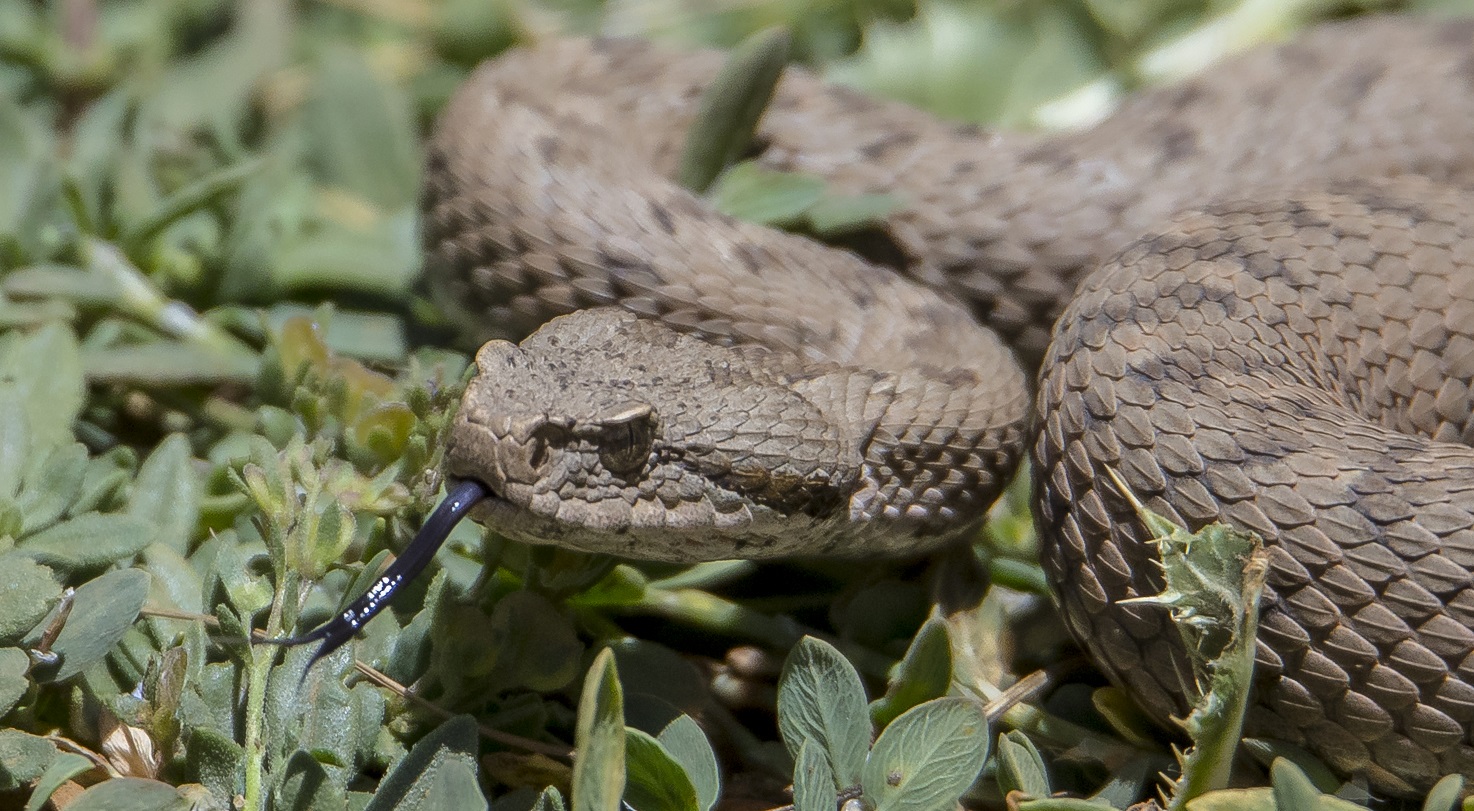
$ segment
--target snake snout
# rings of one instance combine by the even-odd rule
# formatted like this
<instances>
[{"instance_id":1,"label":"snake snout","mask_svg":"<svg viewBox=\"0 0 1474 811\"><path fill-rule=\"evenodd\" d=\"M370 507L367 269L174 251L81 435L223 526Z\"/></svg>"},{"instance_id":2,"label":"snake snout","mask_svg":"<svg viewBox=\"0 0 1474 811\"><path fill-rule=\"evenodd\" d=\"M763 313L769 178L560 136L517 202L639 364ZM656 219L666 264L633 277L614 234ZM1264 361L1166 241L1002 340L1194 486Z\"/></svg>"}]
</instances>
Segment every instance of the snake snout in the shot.
<instances>
[{"instance_id":1,"label":"snake snout","mask_svg":"<svg viewBox=\"0 0 1474 811\"><path fill-rule=\"evenodd\" d=\"M561 428L545 417L487 417L474 407L464 407L452 426L447 449L446 471L453 477L477 480L486 485L496 497L515 502L530 495L532 488L549 473L553 451L551 446Z\"/></svg>"}]
</instances>

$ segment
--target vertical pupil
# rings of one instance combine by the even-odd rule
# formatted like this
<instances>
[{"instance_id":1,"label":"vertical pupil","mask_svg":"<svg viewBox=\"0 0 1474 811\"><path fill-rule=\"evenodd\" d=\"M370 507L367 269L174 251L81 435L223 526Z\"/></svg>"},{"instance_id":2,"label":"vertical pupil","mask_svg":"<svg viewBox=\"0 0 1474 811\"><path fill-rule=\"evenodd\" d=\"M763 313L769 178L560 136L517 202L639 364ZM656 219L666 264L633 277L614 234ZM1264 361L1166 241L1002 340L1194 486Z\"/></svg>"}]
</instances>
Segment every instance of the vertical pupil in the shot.
<instances>
[{"instance_id":1,"label":"vertical pupil","mask_svg":"<svg viewBox=\"0 0 1474 811\"><path fill-rule=\"evenodd\" d=\"M644 451L645 426L635 419L612 426L606 434L606 445L601 456L605 467L614 472L626 472L639 466L643 461L641 455Z\"/></svg>"}]
</instances>

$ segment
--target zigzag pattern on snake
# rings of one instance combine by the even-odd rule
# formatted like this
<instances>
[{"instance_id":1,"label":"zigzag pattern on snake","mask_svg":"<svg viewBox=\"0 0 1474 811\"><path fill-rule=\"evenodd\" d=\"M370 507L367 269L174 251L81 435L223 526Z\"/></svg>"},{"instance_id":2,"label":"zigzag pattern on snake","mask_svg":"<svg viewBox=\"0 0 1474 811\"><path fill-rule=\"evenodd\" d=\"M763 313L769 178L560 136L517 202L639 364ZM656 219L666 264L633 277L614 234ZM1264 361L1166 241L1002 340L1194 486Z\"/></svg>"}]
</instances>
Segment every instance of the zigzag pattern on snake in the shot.
<instances>
[{"instance_id":1,"label":"zigzag pattern on snake","mask_svg":"<svg viewBox=\"0 0 1474 811\"><path fill-rule=\"evenodd\" d=\"M1474 421L1474 197L1461 189L1474 175L1474 23L1377 19L1324 27L1291 44L1232 59L1192 82L1141 95L1091 131L1048 137L1015 136L954 126L789 72L762 123L763 163L820 175L841 192L897 191L909 204L886 222L904 277L845 252L728 219L667 181L700 92L721 63L714 53L675 56L635 42L559 42L511 54L478 70L448 106L431 147L424 196L428 274L475 336L518 339L560 313L614 305L549 323L519 347L495 341L483 349L446 456L449 474L481 480L493 494L475 514L513 537L639 557L689 561L736 555L912 553L971 532L1022 454L1031 429L1043 554L1071 629L1099 665L1159 719L1184 711L1184 655L1162 609L1120 602L1162 588L1132 510L1102 475L1111 466L1152 509L1194 529L1218 519L1262 533L1272 551L1249 732L1292 740L1386 793L1417 793L1446 771L1474 775ZM1020 357L1031 368L1043 356L1035 417Z\"/></svg>"}]
</instances>

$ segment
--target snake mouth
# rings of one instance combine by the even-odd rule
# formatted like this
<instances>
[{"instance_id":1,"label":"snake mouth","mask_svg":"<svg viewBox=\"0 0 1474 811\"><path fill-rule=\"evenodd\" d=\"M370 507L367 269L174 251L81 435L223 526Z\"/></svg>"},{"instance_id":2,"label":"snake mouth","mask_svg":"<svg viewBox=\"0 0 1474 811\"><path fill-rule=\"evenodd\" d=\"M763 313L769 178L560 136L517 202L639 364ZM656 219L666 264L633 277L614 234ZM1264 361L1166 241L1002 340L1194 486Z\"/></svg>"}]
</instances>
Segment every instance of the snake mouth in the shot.
<instances>
[{"instance_id":1,"label":"snake mouth","mask_svg":"<svg viewBox=\"0 0 1474 811\"><path fill-rule=\"evenodd\" d=\"M468 512L468 517L477 522L493 529L498 529L525 521L529 515L529 507L505 496L496 486L479 476L462 476L448 477L447 488L460 481L473 481L483 488L484 494Z\"/></svg>"},{"instance_id":2,"label":"snake mouth","mask_svg":"<svg viewBox=\"0 0 1474 811\"><path fill-rule=\"evenodd\" d=\"M474 505L470 508L469 515L474 519L484 511L502 508L515 508L511 501L505 498L493 484L489 482L483 477L451 474L446 477L445 486L448 490L463 482L471 481L483 488L483 493Z\"/></svg>"}]
</instances>

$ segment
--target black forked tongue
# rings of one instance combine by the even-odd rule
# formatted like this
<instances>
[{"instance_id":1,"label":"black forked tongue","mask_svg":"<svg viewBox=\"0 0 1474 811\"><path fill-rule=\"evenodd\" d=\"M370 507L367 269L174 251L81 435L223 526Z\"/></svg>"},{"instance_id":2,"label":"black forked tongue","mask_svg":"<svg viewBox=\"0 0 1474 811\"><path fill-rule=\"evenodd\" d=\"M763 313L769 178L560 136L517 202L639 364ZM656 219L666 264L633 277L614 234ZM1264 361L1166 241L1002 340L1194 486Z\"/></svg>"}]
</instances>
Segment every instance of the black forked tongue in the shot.
<instances>
[{"instance_id":1,"label":"black forked tongue","mask_svg":"<svg viewBox=\"0 0 1474 811\"><path fill-rule=\"evenodd\" d=\"M491 494L486 486L474 480L464 480L454 484L412 540L369 589L335 617L312 631L301 636L263 640L264 644L294 646L315 642L321 643L303 673L304 677L314 664L347 643L366 623L383 610L401 587L414 579L432 559L452 530L473 506Z\"/></svg>"}]
</instances>

